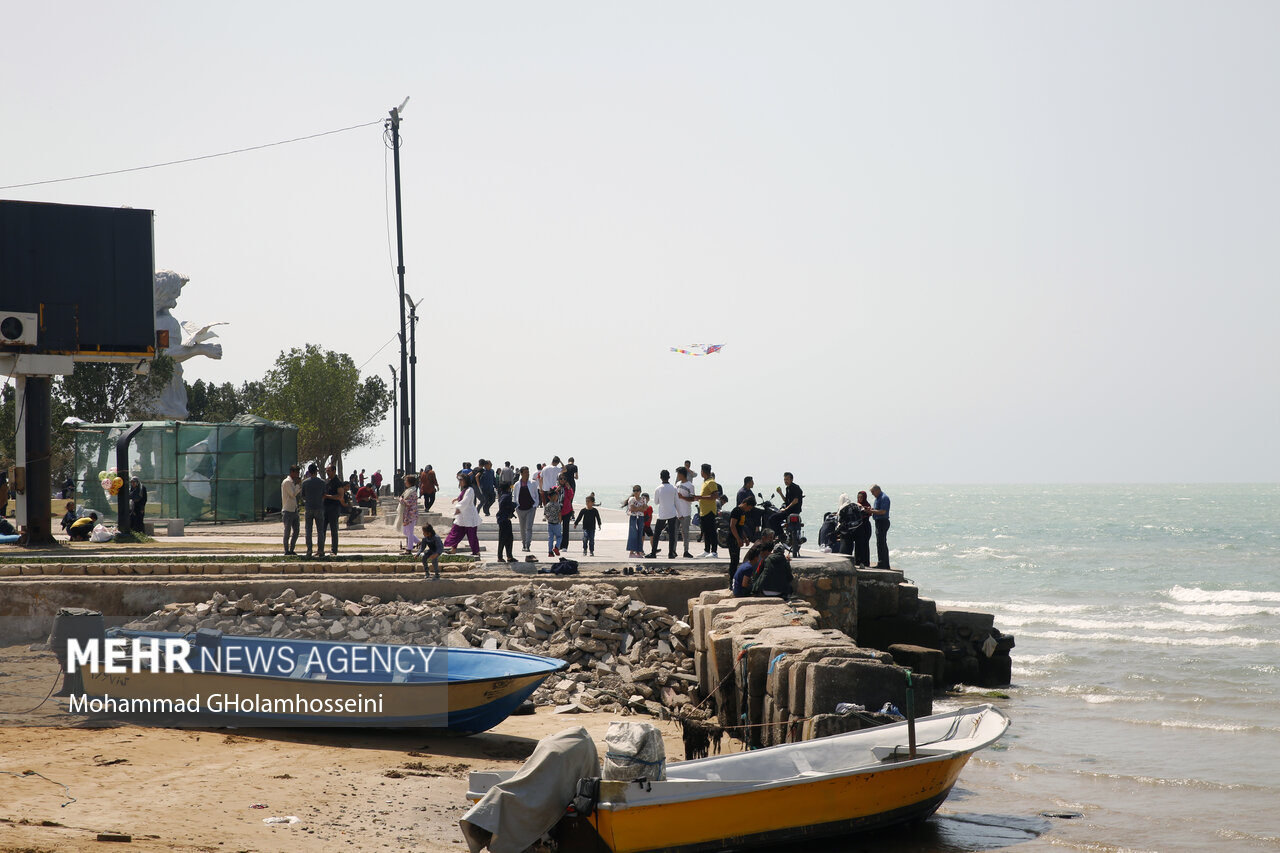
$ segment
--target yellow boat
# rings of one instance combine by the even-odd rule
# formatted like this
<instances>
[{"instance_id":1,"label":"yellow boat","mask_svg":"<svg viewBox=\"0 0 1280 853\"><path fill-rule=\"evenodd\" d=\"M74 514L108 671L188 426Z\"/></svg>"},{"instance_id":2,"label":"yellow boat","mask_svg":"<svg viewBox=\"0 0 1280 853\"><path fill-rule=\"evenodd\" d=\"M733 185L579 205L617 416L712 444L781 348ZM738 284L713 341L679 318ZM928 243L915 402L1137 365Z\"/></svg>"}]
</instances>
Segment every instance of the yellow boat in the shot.
<instances>
[{"instance_id":1,"label":"yellow boat","mask_svg":"<svg viewBox=\"0 0 1280 853\"><path fill-rule=\"evenodd\" d=\"M576 823L589 822L598 838L612 853L644 853L658 851L690 853L760 847L853 833L929 817L947 797L970 755L1000 739L1010 724L1008 717L990 704L915 720L915 755L911 754L906 722L796 743L669 764L666 781L642 782L601 781L593 812ZM477 800L490 787L510 777L513 773L472 773L468 798Z\"/></svg>"}]
</instances>

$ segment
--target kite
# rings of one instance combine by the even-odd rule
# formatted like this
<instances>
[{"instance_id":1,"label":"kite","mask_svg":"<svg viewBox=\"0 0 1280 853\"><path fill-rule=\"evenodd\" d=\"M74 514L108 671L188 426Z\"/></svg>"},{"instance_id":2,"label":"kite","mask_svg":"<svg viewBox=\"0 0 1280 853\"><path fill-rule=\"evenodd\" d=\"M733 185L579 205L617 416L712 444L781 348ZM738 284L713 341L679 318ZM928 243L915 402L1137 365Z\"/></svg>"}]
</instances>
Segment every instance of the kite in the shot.
<instances>
[{"instance_id":1,"label":"kite","mask_svg":"<svg viewBox=\"0 0 1280 853\"><path fill-rule=\"evenodd\" d=\"M670 347L670 351L676 353L695 356L701 356L713 354L719 352L726 345L722 344L712 344L708 345L698 344L691 344L684 347Z\"/></svg>"}]
</instances>

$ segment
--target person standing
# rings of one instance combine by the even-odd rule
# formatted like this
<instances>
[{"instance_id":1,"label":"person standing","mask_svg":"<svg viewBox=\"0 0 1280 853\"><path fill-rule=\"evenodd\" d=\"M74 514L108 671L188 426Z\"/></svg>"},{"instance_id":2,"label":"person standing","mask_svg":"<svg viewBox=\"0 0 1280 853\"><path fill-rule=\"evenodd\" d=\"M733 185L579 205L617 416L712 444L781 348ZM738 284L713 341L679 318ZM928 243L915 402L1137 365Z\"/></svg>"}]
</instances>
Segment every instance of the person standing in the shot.
<instances>
[{"instance_id":1,"label":"person standing","mask_svg":"<svg viewBox=\"0 0 1280 853\"><path fill-rule=\"evenodd\" d=\"M480 521L475 490L471 478L459 472L458 476L459 496L454 502L454 521L444 543L447 554L456 553L456 547L465 534L473 556L479 557L480 550L477 532Z\"/></svg>"},{"instance_id":2,"label":"person standing","mask_svg":"<svg viewBox=\"0 0 1280 853\"><path fill-rule=\"evenodd\" d=\"M540 500L538 485L530 478L529 466L521 466L519 474L519 478L514 487L514 499L517 517L519 521L522 543L522 552L530 552L531 546L536 511Z\"/></svg>"},{"instance_id":3,"label":"person standing","mask_svg":"<svg viewBox=\"0 0 1280 853\"><path fill-rule=\"evenodd\" d=\"M748 496L754 495L754 479L750 476L744 477L743 486L737 492L735 502L735 506L741 505L744 499Z\"/></svg>"},{"instance_id":4,"label":"person standing","mask_svg":"<svg viewBox=\"0 0 1280 853\"><path fill-rule=\"evenodd\" d=\"M496 479L491 460L484 459L480 461L480 466L477 472L477 483L481 496L481 508L484 515L490 516L490 510L496 499Z\"/></svg>"},{"instance_id":5,"label":"person standing","mask_svg":"<svg viewBox=\"0 0 1280 853\"><path fill-rule=\"evenodd\" d=\"M130 482L130 529L138 533L144 533L144 518L148 495L146 487L141 484L139 478L133 477Z\"/></svg>"},{"instance_id":6,"label":"person standing","mask_svg":"<svg viewBox=\"0 0 1280 853\"><path fill-rule=\"evenodd\" d=\"M719 488L714 478L710 464L705 463L700 467L703 481L699 501L699 521L705 549L701 556L705 558L718 559L717 517L718 513L717 500Z\"/></svg>"},{"instance_id":7,"label":"person standing","mask_svg":"<svg viewBox=\"0 0 1280 853\"><path fill-rule=\"evenodd\" d=\"M414 476L405 476L404 489L398 498L399 506L398 516L401 528L406 540L404 548L406 553L413 553L418 541L416 533L419 519L418 492Z\"/></svg>"},{"instance_id":8,"label":"person standing","mask_svg":"<svg viewBox=\"0 0 1280 853\"><path fill-rule=\"evenodd\" d=\"M631 496L623 504L628 514L628 535L627 544L629 558L643 558L643 535L645 512L647 505L642 496L642 487L634 484Z\"/></svg>"},{"instance_id":9,"label":"person standing","mask_svg":"<svg viewBox=\"0 0 1280 853\"><path fill-rule=\"evenodd\" d=\"M690 548L691 521L695 492L692 484L689 480L689 470L687 466L679 466L676 471L676 519L678 523L681 540L683 544L683 558L693 558Z\"/></svg>"},{"instance_id":10,"label":"person standing","mask_svg":"<svg viewBox=\"0 0 1280 853\"><path fill-rule=\"evenodd\" d=\"M513 489L517 477L517 473L510 461L505 461L503 467L498 473L498 485L499 489Z\"/></svg>"},{"instance_id":11,"label":"person standing","mask_svg":"<svg viewBox=\"0 0 1280 853\"><path fill-rule=\"evenodd\" d=\"M543 494L544 500L543 511L548 531L548 557L560 555L559 541L560 541L562 518L561 519L562 500L563 494L557 479L557 484Z\"/></svg>"},{"instance_id":12,"label":"person standing","mask_svg":"<svg viewBox=\"0 0 1280 853\"><path fill-rule=\"evenodd\" d=\"M383 480L383 476L379 468L377 469L370 479L372 485L375 493L380 493L381 484Z\"/></svg>"},{"instance_id":13,"label":"person standing","mask_svg":"<svg viewBox=\"0 0 1280 853\"><path fill-rule=\"evenodd\" d=\"M569 535L569 530L572 524L574 513L572 503L575 493L572 485L567 475L562 472L558 480L558 485L562 492L561 523L561 531L559 543L560 549L567 550Z\"/></svg>"},{"instance_id":14,"label":"person standing","mask_svg":"<svg viewBox=\"0 0 1280 853\"><path fill-rule=\"evenodd\" d=\"M290 467L288 476L282 481L281 488L282 518L284 526L284 534L283 543L285 555L295 555L295 546L300 532L298 498L301 493L300 469L297 464Z\"/></svg>"},{"instance_id":15,"label":"person standing","mask_svg":"<svg viewBox=\"0 0 1280 853\"><path fill-rule=\"evenodd\" d=\"M542 497L545 504L546 498L545 493L553 489L557 486L559 477L562 471L560 457L554 456L551 464L540 469L540 488L543 494Z\"/></svg>"},{"instance_id":16,"label":"person standing","mask_svg":"<svg viewBox=\"0 0 1280 853\"><path fill-rule=\"evenodd\" d=\"M497 523L498 529L498 537L497 558L500 563L503 559L503 552L505 547L508 562L517 562L513 554L513 541L512 518L515 513L515 504L510 488L503 488L498 499Z\"/></svg>"},{"instance_id":17,"label":"person standing","mask_svg":"<svg viewBox=\"0 0 1280 853\"><path fill-rule=\"evenodd\" d=\"M674 559L676 555L677 517L677 488L669 482L670 472L664 468L660 473L660 485L655 489L654 496L657 520L655 525L649 553L649 558L656 558L658 545L663 533L667 532L669 542L668 559Z\"/></svg>"},{"instance_id":18,"label":"person standing","mask_svg":"<svg viewBox=\"0 0 1280 853\"><path fill-rule=\"evenodd\" d=\"M358 484L360 488L364 487L366 483L366 476L365 469L361 468L358 477Z\"/></svg>"},{"instance_id":19,"label":"person standing","mask_svg":"<svg viewBox=\"0 0 1280 853\"><path fill-rule=\"evenodd\" d=\"M569 488L573 489L576 493L578 486L578 477L579 475L578 468L573 457L568 457L567 461L563 469Z\"/></svg>"},{"instance_id":20,"label":"person standing","mask_svg":"<svg viewBox=\"0 0 1280 853\"><path fill-rule=\"evenodd\" d=\"M429 512L434 504L440 488L438 479L432 465L427 465L425 469L425 486L420 484L420 492L424 505L424 510Z\"/></svg>"},{"instance_id":21,"label":"person standing","mask_svg":"<svg viewBox=\"0 0 1280 853\"><path fill-rule=\"evenodd\" d=\"M305 527L306 559L312 558L313 539L312 530L314 524L318 538L319 554L323 556L325 549L326 530L324 523L324 512L326 484L318 475L318 467L314 462L308 466L306 479L302 481L301 492L305 506Z\"/></svg>"},{"instance_id":22,"label":"person standing","mask_svg":"<svg viewBox=\"0 0 1280 853\"><path fill-rule=\"evenodd\" d=\"M884 493L878 485L872 485L870 491L874 499L870 513L874 520L877 549L877 557L878 561L874 568L881 569L891 569L887 541L887 534L890 527L890 497Z\"/></svg>"},{"instance_id":23,"label":"person standing","mask_svg":"<svg viewBox=\"0 0 1280 853\"><path fill-rule=\"evenodd\" d=\"M581 524L583 529L582 539L583 545L583 554L587 556L589 548L590 555L594 557L594 550L595 532L598 527L602 527L602 522L598 511L595 507L595 501L594 492L585 498L585 508L578 513L574 526Z\"/></svg>"},{"instance_id":24,"label":"person standing","mask_svg":"<svg viewBox=\"0 0 1280 853\"><path fill-rule=\"evenodd\" d=\"M329 530L331 536L330 553L336 556L338 552L338 537L339 522L344 506L345 489L350 485L338 476L334 465L328 465L326 471L328 478L325 485L323 526ZM319 556L324 557L323 538Z\"/></svg>"}]
</instances>

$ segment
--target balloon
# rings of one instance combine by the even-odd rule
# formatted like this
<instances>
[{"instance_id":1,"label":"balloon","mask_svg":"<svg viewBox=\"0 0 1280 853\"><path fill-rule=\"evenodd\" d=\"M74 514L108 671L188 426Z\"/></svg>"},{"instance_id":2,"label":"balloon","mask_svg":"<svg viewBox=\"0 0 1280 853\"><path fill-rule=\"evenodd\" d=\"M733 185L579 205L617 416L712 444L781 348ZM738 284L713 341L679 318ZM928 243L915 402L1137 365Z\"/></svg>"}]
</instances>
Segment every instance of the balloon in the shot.
<instances>
[{"instance_id":1,"label":"balloon","mask_svg":"<svg viewBox=\"0 0 1280 853\"><path fill-rule=\"evenodd\" d=\"M109 490L111 487L111 479L103 478L100 482L102 487Z\"/></svg>"},{"instance_id":2,"label":"balloon","mask_svg":"<svg viewBox=\"0 0 1280 853\"><path fill-rule=\"evenodd\" d=\"M121 477L117 476L112 480L112 484L114 488L118 490L120 488L124 485L124 481Z\"/></svg>"},{"instance_id":3,"label":"balloon","mask_svg":"<svg viewBox=\"0 0 1280 853\"><path fill-rule=\"evenodd\" d=\"M108 479L107 471L103 470L98 473L97 479L102 480Z\"/></svg>"}]
</instances>

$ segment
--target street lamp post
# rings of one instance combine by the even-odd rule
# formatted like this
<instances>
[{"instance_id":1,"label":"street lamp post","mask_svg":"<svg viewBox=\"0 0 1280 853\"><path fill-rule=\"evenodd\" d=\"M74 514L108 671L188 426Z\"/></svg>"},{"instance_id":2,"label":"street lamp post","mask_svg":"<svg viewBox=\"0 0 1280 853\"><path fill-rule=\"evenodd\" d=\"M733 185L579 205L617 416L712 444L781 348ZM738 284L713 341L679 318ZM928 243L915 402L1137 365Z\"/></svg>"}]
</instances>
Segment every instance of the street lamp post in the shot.
<instances>
[{"instance_id":1,"label":"street lamp post","mask_svg":"<svg viewBox=\"0 0 1280 853\"><path fill-rule=\"evenodd\" d=\"M397 380L396 381L397 372L394 365L388 365L392 374L392 383L393 391L392 395L393 413L393 464L391 468L392 478L394 481L394 472L399 468L400 462L398 447L397 395L395 391ZM391 490L394 495L397 491L396 484L393 481Z\"/></svg>"},{"instance_id":2,"label":"street lamp post","mask_svg":"<svg viewBox=\"0 0 1280 853\"><path fill-rule=\"evenodd\" d=\"M410 377L409 381L410 393L410 408L411 414L410 421L414 426L409 438L409 458L416 460L416 335L416 325L418 318L416 310L421 301L414 302L411 296L406 293L409 304L409 361Z\"/></svg>"},{"instance_id":3,"label":"street lamp post","mask_svg":"<svg viewBox=\"0 0 1280 853\"><path fill-rule=\"evenodd\" d=\"M403 246L400 167L400 139L399 130L401 114L408 101L408 96L399 106L390 110L387 126L391 134L391 145L393 153L397 251L397 272L399 291L399 330L400 346L399 396L400 452L396 458L403 458L402 470L405 474L414 469L410 438L412 431L410 420L411 413L408 396L409 384L408 355L406 348L405 273Z\"/></svg>"}]
</instances>

